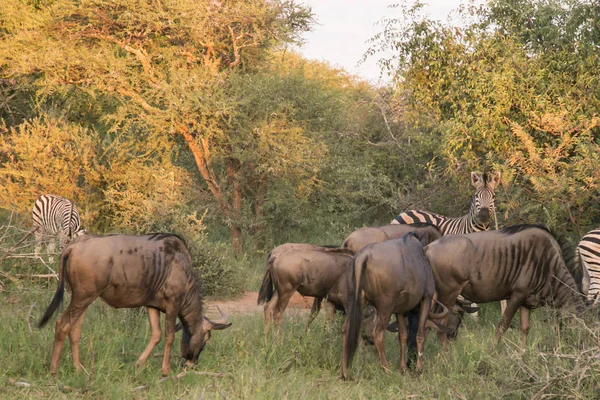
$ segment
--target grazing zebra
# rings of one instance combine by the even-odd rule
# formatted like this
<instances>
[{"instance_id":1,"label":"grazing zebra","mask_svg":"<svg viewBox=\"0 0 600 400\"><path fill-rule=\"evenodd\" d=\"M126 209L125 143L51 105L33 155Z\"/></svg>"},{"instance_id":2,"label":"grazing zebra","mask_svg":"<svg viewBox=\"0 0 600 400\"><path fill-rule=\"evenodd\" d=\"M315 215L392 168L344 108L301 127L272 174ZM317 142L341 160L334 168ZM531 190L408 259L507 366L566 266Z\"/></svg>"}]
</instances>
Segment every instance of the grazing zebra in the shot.
<instances>
[{"instance_id":1,"label":"grazing zebra","mask_svg":"<svg viewBox=\"0 0 600 400\"><path fill-rule=\"evenodd\" d=\"M582 270L584 278L583 281L583 292L591 303L597 304L600 298L600 227L587 233L581 240L577 246L575 253L576 260Z\"/></svg>"},{"instance_id":2,"label":"grazing zebra","mask_svg":"<svg viewBox=\"0 0 600 400\"><path fill-rule=\"evenodd\" d=\"M49 253L54 253L55 249L55 237L58 236L60 249L61 251L72 238L83 234L84 230L82 229L78 209L70 200L54 195L41 195L35 202L32 210L33 228L35 231L35 255L38 257L46 235L53 236L47 241L47 249ZM51 262L54 257L50 257Z\"/></svg>"},{"instance_id":3,"label":"grazing zebra","mask_svg":"<svg viewBox=\"0 0 600 400\"><path fill-rule=\"evenodd\" d=\"M443 235L452 234L468 234L473 232L486 231L489 229L492 216L495 218L494 190L499 182L501 174L498 172L490 174L486 173L471 172L471 184L476 187L476 192L472 197L468 213L460 217L452 218L425 211L411 210L400 214L391 221L391 224L398 224L427 223L437 226ZM502 313L504 313L506 302L501 302ZM478 313L472 313L473 318L477 318Z\"/></svg>"}]
</instances>

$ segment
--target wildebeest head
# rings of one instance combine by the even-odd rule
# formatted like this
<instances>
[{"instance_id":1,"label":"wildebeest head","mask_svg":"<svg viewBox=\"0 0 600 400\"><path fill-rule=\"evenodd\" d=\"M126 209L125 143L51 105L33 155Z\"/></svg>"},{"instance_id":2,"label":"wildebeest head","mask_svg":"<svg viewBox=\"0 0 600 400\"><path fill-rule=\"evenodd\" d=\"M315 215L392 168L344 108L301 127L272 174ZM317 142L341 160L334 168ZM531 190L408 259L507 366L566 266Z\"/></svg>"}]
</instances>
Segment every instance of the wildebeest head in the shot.
<instances>
[{"instance_id":1,"label":"wildebeest head","mask_svg":"<svg viewBox=\"0 0 600 400\"><path fill-rule=\"evenodd\" d=\"M481 225L487 226L490 222L493 214L495 215L494 190L500 180L500 173L496 172L491 174L485 173L471 172L471 181L477 190L473 197L473 201L471 203L471 213Z\"/></svg>"},{"instance_id":2,"label":"wildebeest head","mask_svg":"<svg viewBox=\"0 0 600 400\"><path fill-rule=\"evenodd\" d=\"M228 315L223 312L219 306L216 306L221 315L221 319L213 321L204 316L202 316L200 321L183 321L183 331L181 343L181 355L186 361L186 366L192 366L197 364L199 356L211 336L211 330L222 330L230 327L232 324L227 322Z\"/></svg>"}]
</instances>

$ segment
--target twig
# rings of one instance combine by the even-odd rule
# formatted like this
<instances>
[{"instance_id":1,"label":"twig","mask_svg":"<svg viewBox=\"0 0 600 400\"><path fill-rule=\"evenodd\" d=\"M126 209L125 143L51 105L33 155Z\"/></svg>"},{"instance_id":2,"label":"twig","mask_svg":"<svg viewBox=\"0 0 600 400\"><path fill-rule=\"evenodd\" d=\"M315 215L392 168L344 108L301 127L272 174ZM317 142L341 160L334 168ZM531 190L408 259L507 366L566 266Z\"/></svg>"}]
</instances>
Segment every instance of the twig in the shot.
<instances>
[{"instance_id":1,"label":"twig","mask_svg":"<svg viewBox=\"0 0 600 400\"><path fill-rule=\"evenodd\" d=\"M27 323L30 334L34 333L33 332L30 322L31 313L33 309L36 304L36 302L34 302L30 307L27 317Z\"/></svg>"},{"instance_id":2,"label":"twig","mask_svg":"<svg viewBox=\"0 0 600 400\"><path fill-rule=\"evenodd\" d=\"M0 263L7 257L10 252L11 252L20 244L26 239L30 236L36 231L37 231L38 227L36 227L31 230L30 230L28 234L24 236L21 240L14 245L7 251L5 253L1 259L0 257Z\"/></svg>"},{"instance_id":3,"label":"twig","mask_svg":"<svg viewBox=\"0 0 600 400\"><path fill-rule=\"evenodd\" d=\"M58 279L58 275L55 273L51 274L15 274L16 277L25 278L54 278Z\"/></svg>"}]
</instances>

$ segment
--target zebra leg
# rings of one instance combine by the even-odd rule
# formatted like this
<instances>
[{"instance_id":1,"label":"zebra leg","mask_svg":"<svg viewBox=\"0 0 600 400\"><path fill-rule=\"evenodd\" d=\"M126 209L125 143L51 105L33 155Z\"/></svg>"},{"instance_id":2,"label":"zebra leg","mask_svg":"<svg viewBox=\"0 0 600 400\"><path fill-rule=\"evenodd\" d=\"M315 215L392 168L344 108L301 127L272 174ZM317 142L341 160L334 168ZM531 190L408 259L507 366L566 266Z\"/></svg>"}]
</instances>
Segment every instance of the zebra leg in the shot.
<instances>
[{"instance_id":1,"label":"zebra leg","mask_svg":"<svg viewBox=\"0 0 600 400\"><path fill-rule=\"evenodd\" d=\"M35 242L35 248L34 253L36 258L40 256L40 252L42 247L42 245L44 238L44 232L41 228L41 227L36 230L34 234Z\"/></svg>"},{"instance_id":2,"label":"zebra leg","mask_svg":"<svg viewBox=\"0 0 600 400\"><path fill-rule=\"evenodd\" d=\"M52 237L47 238L47 251L49 255L47 260L51 263L55 262L54 261L54 256L56 249L56 244L57 240L61 240L54 236Z\"/></svg>"}]
</instances>

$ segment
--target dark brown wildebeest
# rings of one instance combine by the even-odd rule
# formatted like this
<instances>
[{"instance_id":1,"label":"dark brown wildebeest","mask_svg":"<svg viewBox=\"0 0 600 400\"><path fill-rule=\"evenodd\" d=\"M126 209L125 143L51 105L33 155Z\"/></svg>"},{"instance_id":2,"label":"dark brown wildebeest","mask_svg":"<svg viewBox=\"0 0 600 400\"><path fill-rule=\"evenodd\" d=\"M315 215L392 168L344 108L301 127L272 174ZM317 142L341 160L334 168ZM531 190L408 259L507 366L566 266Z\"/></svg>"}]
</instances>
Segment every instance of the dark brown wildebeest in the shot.
<instances>
[{"instance_id":1,"label":"dark brown wildebeest","mask_svg":"<svg viewBox=\"0 0 600 400\"><path fill-rule=\"evenodd\" d=\"M147 307L152 332L150 342L136 363L139 367L143 365L161 337L159 310L165 313L165 347L161 373L166 376L170 370L170 353L175 334L177 316L182 323L183 333L180 350L188 365L194 365L210 336L210 331L228 328L225 314L220 321L211 321L203 315L203 300L199 284L192 268L192 262L184 241L176 235L157 233L148 235L137 236L131 235L83 236L76 239L61 253L59 286L51 303L39 323L40 328L45 325L63 300L65 281L69 284L72 292L71 301L67 309L56 322L55 337L50 369L52 374L56 374L64 341L68 333L76 371L80 371L79 340L86 309L99 297L112 307L121 308Z\"/></svg>"},{"instance_id":2,"label":"dark brown wildebeest","mask_svg":"<svg viewBox=\"0 0 600 400\"><path fill-rule=\"evenodd\" d=\"M451 309L460 293L470 300L479 303L485 303L508 299L508 305L497 328L496 345L508 327L516 311L520 308L521 343L524 347L529 327L529 318L530 310L547 304L558 308L569 303L575 305L579 313L585 309L585 304L575 280L564 261L560 245L547 229L540 225L517 225L498 231L479 232L466 235L447 235L425 247L425 254L433 269L439 301ZM459 319L454 315L449 327L454 329ZM447 336L441 332L440 339L445 346L447 343Z\"/></svg>"},{"instance_id":3,"label":"dark brown wildebeest","mask_svg":"<svg viewBox=\"0 0 600 400\"><path fill-rule=\"evenodd\" d=\"M352 254L347 249L325 247L307 244L288 243L275 248L268 256L266 268L258 298L258 304L267 303L264 310L266 329L270 329L271 317L275 319L279 331L282 315L295 291L298 291L301 295L315 297L315 301L308 324L310 324L318 312L322 300L336 283L345 271L352 258Z\"/></svg>"},{"instance_id":4,"label":"dark brown wildebeest","mask_svg":"<svg viewBox=\"0 0 600 400\"><path fill-rule=\"evenodd\" d=\"M417 369L422 370L422 356L425 337L425 327L427 318L436 319L444 318L448 311L445 307L441 313L436 314L430 311L435 288L432 270L424 254L422 244L412 231L401 238L372 244L367 246L357 253L347 273L349 295L349 305L343 331L342 377L346 379L348 367L351 362L356 349L362 316L363 300L369 301L375 307L377 314L373 331L373 338L384 371L389 369L384 350L383 336L392 314L396 315L399 327L399 338L401 349L400 368L406 370L406 344L408 336L404 315L420 303L420 309L416 336L417 350Z\"/></svg>"},{"instance_id":5,"label":"dark brown wildebeest","mask_svg":"<svg viewBox=\"0 0 600 400\"><path fill-rule=\"evenodd\" d=\"M354 231L344 240L341 246L343 248L347 248L355 254L369 244L403 237L407 232L418 232L418 236L422 243L426 245L441 237L442 235L438 228L432 224L422 223L417 223L413 224L392 224L379 227L364 227Z\"/></svg>"}]
</instances>

